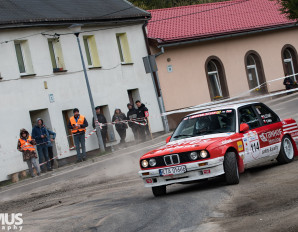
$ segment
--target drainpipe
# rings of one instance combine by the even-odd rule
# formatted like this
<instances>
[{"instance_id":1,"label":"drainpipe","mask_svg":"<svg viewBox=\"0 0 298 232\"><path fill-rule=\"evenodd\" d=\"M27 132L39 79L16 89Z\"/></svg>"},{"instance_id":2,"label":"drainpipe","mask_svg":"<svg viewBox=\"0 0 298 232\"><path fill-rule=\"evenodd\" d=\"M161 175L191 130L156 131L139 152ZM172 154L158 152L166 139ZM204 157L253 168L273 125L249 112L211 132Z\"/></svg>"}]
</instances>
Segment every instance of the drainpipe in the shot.
<instances>
[{"instance_id":1,"label":"drainpipe","mask_svg":"<svg viewBox=\"0 0 298 232\"><path fill-rule=\"evenodd\" d=\"M153 72L151 73L152 77L154 86L158 101L161 114L162 114L162 119L165 132L165 133L169 133L169 126L167 116L163 114L166 113L165 108L164 102L160 85L158 74L157 72ZM142 27L146 45L148 55L150 55L152 54L150 48L146 31L146 26L148 25L148 21L146 21L143 25ZM161 48L161 51L153 56L157 57L164 53L164 48Z\"/></svg>"}]
</instances>

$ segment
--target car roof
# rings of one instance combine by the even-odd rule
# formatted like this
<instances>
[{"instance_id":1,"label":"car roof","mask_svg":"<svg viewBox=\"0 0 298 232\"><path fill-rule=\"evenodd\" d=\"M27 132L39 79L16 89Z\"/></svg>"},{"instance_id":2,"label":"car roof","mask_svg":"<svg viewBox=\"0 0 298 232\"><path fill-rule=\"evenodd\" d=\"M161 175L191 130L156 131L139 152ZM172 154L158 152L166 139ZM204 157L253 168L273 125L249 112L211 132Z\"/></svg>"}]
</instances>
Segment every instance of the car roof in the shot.
<instances>
[{"instance_id":1,"label":"car roof","mask_svg":"<svg viewBox=\"0 0 298 232\"><path fill-rule=\"evenodd\" d=\"M199 113L203 113L213 111L229 109L233 109L237 110L239 108L243 106L259 103L261 102L248 102L246 103L234 103L236 104L228 103L224 103L220 105L210 106L211 107L205 106L207 107L203 109L193 113L189 114L186 116L184 117L192 116L190 115L195 115Z\"/></svg>"}]
</instances>

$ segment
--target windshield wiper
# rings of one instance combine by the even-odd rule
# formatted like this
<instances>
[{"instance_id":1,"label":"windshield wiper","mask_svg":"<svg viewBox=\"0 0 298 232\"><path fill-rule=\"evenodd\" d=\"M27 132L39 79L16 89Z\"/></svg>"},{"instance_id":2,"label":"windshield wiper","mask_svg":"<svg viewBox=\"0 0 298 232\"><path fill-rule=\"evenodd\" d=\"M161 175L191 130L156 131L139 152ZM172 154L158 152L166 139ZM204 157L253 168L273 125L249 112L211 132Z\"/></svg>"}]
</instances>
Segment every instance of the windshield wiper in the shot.
<instances>
[{"instance_id":1,"label":"windshield wiper","mask_svg":"<svg viewBox=\"0 0 298 232\"><path fill-rule=\"evenodd\" d=\"M194 135L189 135L181 134L179 135L173 137L173 138L186 137L194 137Z\"/></svg>"}]
</instances>

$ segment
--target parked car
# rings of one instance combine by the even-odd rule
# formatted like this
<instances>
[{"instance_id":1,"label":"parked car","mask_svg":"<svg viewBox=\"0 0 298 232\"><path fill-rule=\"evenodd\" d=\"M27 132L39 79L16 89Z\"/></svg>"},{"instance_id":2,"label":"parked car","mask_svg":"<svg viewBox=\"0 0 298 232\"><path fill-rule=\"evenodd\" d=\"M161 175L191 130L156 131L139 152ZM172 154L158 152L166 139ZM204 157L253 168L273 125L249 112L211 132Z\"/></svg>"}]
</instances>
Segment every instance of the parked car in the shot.
<instances>
[{"instance_id":1,"label":"parked car","mask_svg":"<svg viewBox=\"0 0 298 232\"><path fill-rule=\"evenodd\" d=\"M209 178L224 175L226 180L227 184L239 184L239 173L243 173L245 169L251 167L262 164L268 161L276 159L281 164L285 164L293 161L295 155L298 155L297 145L298 141L298 127L295 119L289 119L281 120L278 115L263 103L246 103L244 104L231 105L223 108L215 108L191 114L184 117L172 135L167 138L166 145L158 149L149 152L140 158L140 164L141 170L139 174L145 183L145 187L151 187L154 195L159 196L166 194L166 186L175 183L190 182Z\"/></svg>"}]
</instances>

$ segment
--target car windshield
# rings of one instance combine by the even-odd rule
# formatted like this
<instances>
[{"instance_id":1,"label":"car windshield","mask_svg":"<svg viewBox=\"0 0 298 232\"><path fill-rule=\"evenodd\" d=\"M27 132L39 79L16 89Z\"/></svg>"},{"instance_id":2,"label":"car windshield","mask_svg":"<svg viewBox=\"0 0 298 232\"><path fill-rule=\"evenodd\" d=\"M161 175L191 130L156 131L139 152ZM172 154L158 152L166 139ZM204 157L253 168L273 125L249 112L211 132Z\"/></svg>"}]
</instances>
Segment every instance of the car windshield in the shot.
<instances>
[{"instance_id":1,"label":"car windshield","mask_svg":"<svg viewBox=\"0 0 298 232\"><path fill-rule=\"evenodd\" d=\"M171 139L173 141L185 138L199 136L212 134L221 133L235 132L236 128L236 118L234 109L224 109L226 110L214 111L206 112L188 116L184 118L175 131Z\"/></svg>"}]
</instances>

